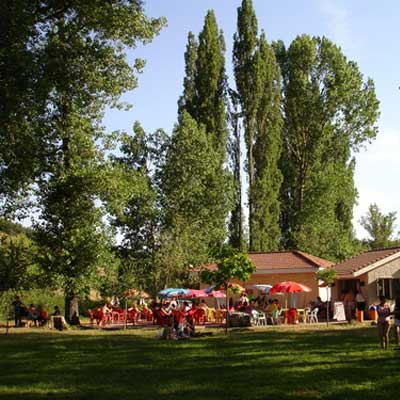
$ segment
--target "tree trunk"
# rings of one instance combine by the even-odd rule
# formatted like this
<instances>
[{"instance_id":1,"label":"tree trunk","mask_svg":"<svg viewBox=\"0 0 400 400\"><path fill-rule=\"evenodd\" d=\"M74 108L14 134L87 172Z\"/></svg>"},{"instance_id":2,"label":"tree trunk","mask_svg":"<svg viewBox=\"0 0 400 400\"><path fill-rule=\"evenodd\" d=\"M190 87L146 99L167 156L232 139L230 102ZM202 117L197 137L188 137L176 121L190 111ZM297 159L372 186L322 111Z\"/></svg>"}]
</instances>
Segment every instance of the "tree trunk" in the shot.
<instances>
[{"instance_id":1,"label":"tree trunk","mask_svg":"<svg viewBox=\"0 0 400 400\"><path fill-rule=\"evenodd\" d=\"M327 326L329 325L329 310L331 307L331 303L329 297L329 287L330 287L328 284L327 289L327 306L326 308Z\"/></svg>"}]
</instances>

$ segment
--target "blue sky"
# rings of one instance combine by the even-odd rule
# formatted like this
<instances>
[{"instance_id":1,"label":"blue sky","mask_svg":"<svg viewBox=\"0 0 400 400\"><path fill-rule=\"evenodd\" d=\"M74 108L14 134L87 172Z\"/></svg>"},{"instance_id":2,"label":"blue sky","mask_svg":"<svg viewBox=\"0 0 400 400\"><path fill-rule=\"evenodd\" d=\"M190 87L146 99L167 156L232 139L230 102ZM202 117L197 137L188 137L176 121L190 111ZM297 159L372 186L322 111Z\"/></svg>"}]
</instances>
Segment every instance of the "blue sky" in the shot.
<instances>
[{"instance_id":1,"label":"blue sky","mask_svg":"<svg viewBox=\"0 0 400 400\"><path fill-rule=\"evenodd\" d=\"M311 35L326 36L340 46L348 59L357 62L362 73L374 80L380 105L379 133L377 139L356 155L357 163L355 180L359 195L359 203L354 211L354 224L358 237L365 237L365 232L358 224L359 217L365 214L369 204L375 202L384 212L399 211L400 190L396 179L400 174L400 129L397 123L400 94L399 88L400 82L398 41L400 14L400 2L396 0L373 1L366 0L253 0L260 29L264 29L269 41L281 39L288 45L298 35L304 33ZM166 16L168 25L152 43L129 52L128 56L131 61L137 57L145 58L147 62L143 73L139 77L139 87L124 96L123 100L134 104L129 112L110 110L106 112L105 125L110 129L123 129L131 132L134 120L138 120L149 133L161 127L170 133L176 120L178 98L181 94L184 71L184 54L188 31L198 34L202 28L207 10L214 9L219 26L223 30L227 47L226 66L228 76L232 77L231 59L232 49L232 37L236 29L237 8L242 0L146 0L146 14L153 17Z\"/></svg>"}]
</instances>

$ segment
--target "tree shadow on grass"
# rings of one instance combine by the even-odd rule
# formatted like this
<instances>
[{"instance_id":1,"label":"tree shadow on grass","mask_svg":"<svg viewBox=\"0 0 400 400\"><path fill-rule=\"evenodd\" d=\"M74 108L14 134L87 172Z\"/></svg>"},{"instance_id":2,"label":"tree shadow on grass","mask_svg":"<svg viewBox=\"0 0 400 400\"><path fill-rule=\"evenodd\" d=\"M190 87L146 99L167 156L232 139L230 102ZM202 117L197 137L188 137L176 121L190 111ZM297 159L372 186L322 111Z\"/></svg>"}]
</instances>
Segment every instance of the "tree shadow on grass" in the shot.
<instances>
[{"instance_id":1,"label":"tree shadow on grass","mask_svg":"<svg viewBox=\"0 0 400 400\"><path fill-rule=\"evenodd\" d=\"M0 399L84 399L88 398L105 399L175 399L179 398L202 399L263 399L267 398L296 399L316 398L321 399L392 399L397 396L396 383L400 377L400 362L396 352L379 350L375 330L364 329L287 332L276 330L249 332L235 331L228 335L218 335L185 341L156 341L153 334L145 337L123 333L73 334L21 334L0 339L0 354L4 355L0 360Z\"/></svg>"}]
</instances>

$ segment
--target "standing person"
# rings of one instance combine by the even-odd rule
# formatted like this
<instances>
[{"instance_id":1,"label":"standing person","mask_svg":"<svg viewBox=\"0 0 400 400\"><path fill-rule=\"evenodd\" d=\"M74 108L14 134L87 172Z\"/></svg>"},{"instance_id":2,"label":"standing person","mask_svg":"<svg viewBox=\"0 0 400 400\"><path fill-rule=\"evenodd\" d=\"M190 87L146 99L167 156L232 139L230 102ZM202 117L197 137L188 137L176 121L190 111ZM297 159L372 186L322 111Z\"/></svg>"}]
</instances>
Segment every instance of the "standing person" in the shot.
<instances>
[{"instance_id":1,"label":"standing person","mask_svg":"<svg viewBox=\"0 0 400 400\"><path fill-rule=\"evenodd\" d=\"M15 296L15 299L12 304L14 312L15 326L16 327L20 327L22 323L21 320L21 313L23 305L23 304L21 301L19 296Z\"/></svg>"},{"instance_id":2,"label":"standing person","mask_svg":"<svg viewBox=\"0 0 400 400\"><path fill-rule=\"evenodd\" d=\"M390 326L389 322L391 313L389 305L386 302L385 296L380 296L380 302L376 308L378 315L377 325L378 327L378 336L379 334L382 349L387 349L389 341L389 332Z\"/></svg>"},{"instance_id":3,"label":"standing person","mask_svg":"<svg viewBox=\"0 0 400 400\"><path fill-rule=\"evenodd\" d=\"M395 306L393 313L394 317L394 330L396 342L397 345L396 350L400 350L400 294L396 295Z\"/></svg>"},{"instance_id":4,"label":"standing person","mask_svg":"<svg viewBox=\"0 0 400 400\"><path fill-rule=\"evenodd\" d=\"M358 311L365 311L366 301L366 300L361 291L359 290L356 295L355 297L356 305Z\"/></svg>"},{"instance_id":5,"label":"standing person","mask_svg":"<svg viewBox=\"0 0 400 400\"><path fill-rule=\"evenodd\" d=\"M118 297L114 295L111 300L110 303L113 309L119 309L120 307L120 302Z\"/></svg>"},{"instance_id":6,"label":"standing person","mask_svg":"<svg viewBox=\"0 0 400 400\"><path fill-rule=\"evenodd\" d=\"M354 300L354 296L353 291L349 290L344 294L343 299L345 309L346 317L347 321L350 322L353 318L353 314L355 307Z\"/></svg>"}]
</instances>

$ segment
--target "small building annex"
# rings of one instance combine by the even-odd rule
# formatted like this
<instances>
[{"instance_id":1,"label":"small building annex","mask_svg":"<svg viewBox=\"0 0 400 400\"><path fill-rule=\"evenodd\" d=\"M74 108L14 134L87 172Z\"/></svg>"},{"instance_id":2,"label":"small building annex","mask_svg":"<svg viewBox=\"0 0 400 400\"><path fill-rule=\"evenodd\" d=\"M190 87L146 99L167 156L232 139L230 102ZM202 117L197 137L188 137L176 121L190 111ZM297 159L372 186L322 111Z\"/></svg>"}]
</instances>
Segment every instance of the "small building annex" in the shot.
<instances>
[{"instance_id":1,"label":"small building annex","mask_svg":"<svg viewBox=\"0 0 400 400\"><path fill-rule=\"evenodd\" d=\"M388 299L393 300L398 292L400 294L400 247L387 248L368 251L337 264L333 267L337 270L337 278L335 286L332 289L332 295L333 299L339 300L343 294L350 291L354 294L358 291L362 293L366 300L368 305L373 304L378 302L379 296L383 295Z\"/></svg>"},{"instance_id":2,"label":"small building annex","mask_svg":"<svg viewBox=\"0 0 400 400\"><path fill-rule=\"evenodd\" d=\"M256 270L248 281L244 282L236 282L246 286L257 284L273 284L285 281L293 281L304 284L312 289L311 292L299 294L296 302L297 306L306 306L311 300L315 300L319 295L324 301L326 296L326 292L325 288L320 288L315 274L320 270L332 266L334 263L325 259L320 258L298 250L293 250L289 251L265 252L252 252L247 254L256 267Z\"/></svg>"}]
</instances>

